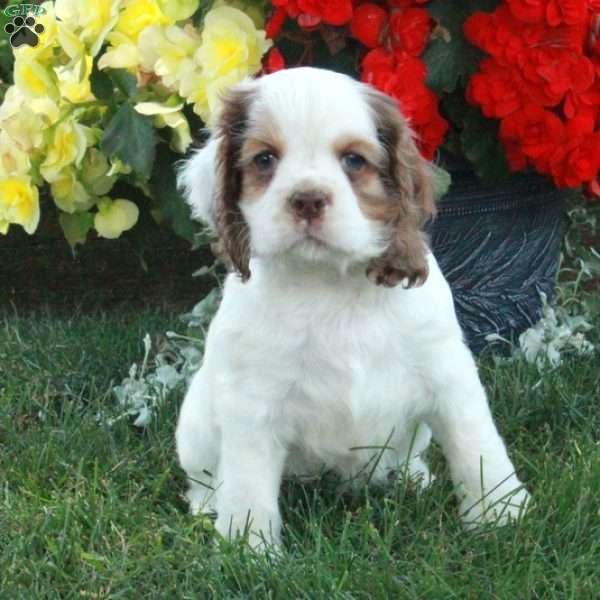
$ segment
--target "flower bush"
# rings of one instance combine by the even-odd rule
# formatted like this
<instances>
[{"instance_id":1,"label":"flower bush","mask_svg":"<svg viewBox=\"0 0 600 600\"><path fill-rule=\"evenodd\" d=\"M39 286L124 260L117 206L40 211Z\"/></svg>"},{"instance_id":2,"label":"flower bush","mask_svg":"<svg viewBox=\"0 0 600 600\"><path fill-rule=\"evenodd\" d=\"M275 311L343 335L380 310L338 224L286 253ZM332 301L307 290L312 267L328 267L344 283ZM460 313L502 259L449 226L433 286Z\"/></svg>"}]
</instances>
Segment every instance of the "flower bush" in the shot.
<instances>
[{"instance_id":1,"label":"flower bush","mask_svg":"<svg viewBox=\"0 0 600 600\"><path fill-rule=\"evenodd\" d=\"M15 224L34 234L42 211L55 210L69 244L83 243L90 231L110 240L129 230L169 222L177 233L192 240L195 231L185 204L175 186L174 164L213 121L224 91L245 77L306 63L351 74L397 99L415 131L417 143L424 157L449 165L454 159L468 160L481 178L494 182L514 171L531 169L550 177L557 187L584 187L591 196L600 196L600 85L599 0L465 0L459 3L442 0L215 0L59 0L42 4L37 20L44 28L37 45L11 49L6 38L0 47L0 233L5 234Z\"/></svg>"},{"instance_id":2,"label":"flower bush","mask_svg":"<svg viewBox=\"0 0 600 600\"><path fill-rule=\"evenodd\" d=\"M198 132L211 121L224 89L261 69L263 55L271 44L262 28L264 8L258 3L214 2L208 7L196 0L58 0L42 3L35 20L44 27L35 46L24 44L14 48L13 65L6 54L11 50L7 39L2 49L2 79L13 83L4 87L0 116L0 233L6 234L11 224L21 225L28 233L34 233L39 223L42 198L56 206L64 233L71 246L84 241L92 228L99 237L114 239L140 222L169 220L178 233L190 239L194 232L189 214L175 187L174 164L192 144L192 130Z\"/></svg>"}]
</instances>

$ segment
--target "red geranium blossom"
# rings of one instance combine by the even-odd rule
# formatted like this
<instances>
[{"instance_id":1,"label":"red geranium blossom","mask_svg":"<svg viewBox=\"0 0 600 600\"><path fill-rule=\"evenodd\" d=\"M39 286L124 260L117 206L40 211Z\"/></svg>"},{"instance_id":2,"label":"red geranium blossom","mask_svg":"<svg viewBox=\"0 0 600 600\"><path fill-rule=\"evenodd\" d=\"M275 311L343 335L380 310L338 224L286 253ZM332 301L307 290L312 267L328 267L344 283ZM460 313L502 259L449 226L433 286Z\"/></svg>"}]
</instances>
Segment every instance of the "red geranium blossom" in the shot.
<instances>
[{"instance_id":1,"label":"red geranium blossom","mask_svg":"<svg viewBox=\"0 0 600 600\"><path fill-rule=\"evenodd\" d=\"M387 20L387 13L381 6L368 2L360 5L355 8L351 24L351 31L352 35L368 48L374 48L379 45L382 33Z\"/></svg>"},{"instance_id":2,"label":"red geranium blossom","mask_svg":"<svg viewBox=\"0 0 600 600\"><path fill-rule=\"evenodd\" d=\"M296 0L298 8L301 13L317 18L326 24L333 25L343 25L349 22L352 17L353 9L351 0Z\"/></svg>"},{"instance_id":3,"label":"red geranium blossom","mask_svg":"<svg viewBox=\"0 0 600 600\"><path fill-rule=\"evenodd\" d=\"M505 0L515 18L526 23L545 23L553 27L563 24L570 25L580 24L586 19L587 15L588 4L586 0Z\"/></svg>"},{"instance_id":4,"label":"red geranium blossom","mask_svg":"<svg viewBox=\"0 0 600 600\"><path fill-rule=\"evenodd\" d=\"M474 104L479 105L484 115L489 118L504 118L521 108L528 100L528 95L523 92L523 82L516 70L501 67L494 59L483 60L480 66L480 71L472 76L467 92L467 99Z\"/></svg>"},{"instance_id":5,"label":"red geranium blossom","mask_svg":"<svg viewBox=\"0 0 600 600\"><path fill-rule=\"evenodd\" d=\"M398 100L403 114L408 120L416 133L416 142L423 156L431 160L442 141L448 128L448 122L440 116L438 109L438 100L434 93L425 86L426 70L425 63L405 52L390 52L383 48L376 48L368 53L365 57L362 64L362 80L372 85L381 91Z\"/></svg>"},{"instance_id":6,"label":"red geranium blossom","mask_svg":"<svg viewBox=\"0 0 600 600\"><path fill-rule=\"evenodd\" d=\"M408 9L396 12L391 16L389 28L392 46L403 50L414 56L419 56L424 50L427 44L432 27L432 20L427 10L420 8L408 8Z\"/></svg>"}]
</instances>

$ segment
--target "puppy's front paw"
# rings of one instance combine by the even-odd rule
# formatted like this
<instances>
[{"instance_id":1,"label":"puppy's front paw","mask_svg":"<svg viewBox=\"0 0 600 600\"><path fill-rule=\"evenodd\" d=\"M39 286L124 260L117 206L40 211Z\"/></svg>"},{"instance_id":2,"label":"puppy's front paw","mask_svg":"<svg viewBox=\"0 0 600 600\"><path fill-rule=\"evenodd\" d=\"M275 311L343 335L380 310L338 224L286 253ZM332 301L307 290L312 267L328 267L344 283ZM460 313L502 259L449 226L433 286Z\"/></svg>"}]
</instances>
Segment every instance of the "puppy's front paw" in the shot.
<instances>
[{"instance_id":1,"label":"puppy's front paw","mask_svg":"<svg viewBox=\"0 0 600 600\"><path fill-rule=\"evenodd\" d=\"M514 488L503 495L493 492L486 497L475 501L466 497L461 502L461 515L465 528L471 529L484 524L492 524L500 526L517 521L522 517L528 508L530 503L531 496L522 486L519 488Z\"/></svg>"},{"instance_id":2,"label":"puppy's front paw","mask_svg":"<svg viewBox=\"0 0 600 600\"><path fill-rule=\"evenodd\" d=\"M367 276L373 283L387 287L394 287L400 283L404 288L419 287L425 282L428 276L428 267L425 260L404 260L398 257L392 260L384 255L371 261L367 269Z\"/></svg>"},{"instance_id":3,"label":"puppy's front paw","mask_svg":"<svg viewBox=\"0 0 600 600\"><path fill-rule=\"evenodd\" d=\"M280 551L281 543L279 532L281 526L279 517L275 516L270 519L266 517L252 516L251 511L241 514L219 514L215 524L216 531L220 534L222 542L230 543L242 540L255 551L261 553L267 552L276 554Z\"/></svg>"}]
</instances>

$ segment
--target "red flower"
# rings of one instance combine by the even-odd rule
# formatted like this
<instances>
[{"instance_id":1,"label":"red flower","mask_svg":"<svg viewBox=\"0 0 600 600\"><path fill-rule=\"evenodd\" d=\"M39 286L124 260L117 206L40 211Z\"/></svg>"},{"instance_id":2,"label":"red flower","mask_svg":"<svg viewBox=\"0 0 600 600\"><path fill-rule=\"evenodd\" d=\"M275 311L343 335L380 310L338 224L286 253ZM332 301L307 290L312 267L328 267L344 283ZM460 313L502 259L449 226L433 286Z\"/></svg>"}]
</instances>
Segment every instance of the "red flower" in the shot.
<instances>
[{"instance_id":1,"label":"red flower","mask_svg":"<svg viewBox=\"0 0 600 600\"><path fill-rule=\"evenodd\" d=\"M535 103L544 106L557 106L570 90L577 95L584 94L593 83L595 76L593 64L588 58L569 51L553 48L535 49L528 52L523 61L522 72L528 92Z\"/></svg>"},{"instance_id":2,"label":"red flower","mask_svg":"<svg viewBox=\"0 0 600 600\"><path fill-rule=\"evenodd\" d=\"M563 24L570 25L575 25L584 23L587 17L588 4L587 0L550 0L546 10L546 20L549 25L553 27Z\"/></svg>"},{"instance_id":3,"label":"red flower","mask_svg":"<svg viewBox=\"0 0 600 600\"><path fill-rule=\"evenodd\" d=\"M561 162L557 162L553 167L552 174L556 185L560 187L577 187L583 183L594 180L598 174L600 167L600 134L595 133L591 133L573 141L568 147L568 151Z\"/></svg>"},{"instance_id":4,"label":"red flower","mask_svg":"<svg viewBox=\"0 0 600 600\"><path fill-rule=\"evenodd\" d=\"M499 136L506 150L509 164L513 170L520 170L528 164L534 164L539 172L547 174L550 170L550 161L556 148L564 144L566 137L566 130L560 118L553 113L545 110L535 104L529 104L522 109L513 113L501 122Z\"/></svg>"},{"instance_id":5,"label":"red flower","mask_svg":"<svg viewBox=\"0 0 600 600\"><path fill-rule=\"evenodd\" d=\"M430 0L387 0L387 4L391 7L396 8L408 8L416 4L425 4Z\"/></svg>"},{"instance_id":6,"label":"red flower","mask_svg":"<svg viewBox=\"0 0 600 600\"><path fill-rule=\"evenodd\" d=\"M526 58L530 49L550 48L570 50L581 54L586 34L585 26L551 28L544 24L527 24L516 19L506 6L501 6L493 14L476 12L466 20L463 27L465 35L469 41L491 55L502 65L521 65Z\"/></svg>"},{"instance_id":7,"label":"red flower","mask_svg":"<svg viewBox=\"0 0 600 600\"><path fill-rule=\"evenodd\" d=\"M526 23L536 23L541 22L545 19L547 0L505 0L515 18Z\"/></svg>"},{"instance_id":8,"label":"red flower","mask_svg":"<svg viewBox=\"0 0 600 600\"><path fill-rule=\"evenodd\" d=\"M263 71L268 74L281 70L285 68L285 60L278 48L272 48L267 55L265 60L264 65Z\"/></svg>"},{"instance_id":9,"label":"red flower","mask_svg":"<svg viewBox=\"0 0 600 600\"><path fill-rule=\"evenodd\" d=\"M488 59L481 62L480 71L472 76L467 89L467 100L473 104L479 105L484 115L489 118L504 118L521 108L528 100L527 95L523 94L521 80L516 70L500 66L494 59Z\"/></svg>"},{"instance_id":10,"label":"red flower","mask_svg":"<svg viewBox=\"0 0 600 600\"><path fill-rule=\"evenodd\" d=\"M381 35L387 19L387 13L384 9L377 5L372 3L365 3L355 7L351 25L351 31L352 35L368 48L373 48L379 45Z\"/></svg>"},{"instance_id":11,"label":"red flower","mask_svg":"<svg viewBox=\"0 0 600 600\"><path fill-rule=\"evenodd\" d=\"M368 53L365 57L362 64L362 80L372 85L381 91L398 100L404 116L408 119L416 134L416 142L423 156L428 159L432 159L438 147L442 142L449 124L439 115L437 98L434 93L425 86L426 68L423 62L405 52L390 52L382 48L376 48Z\"/></svg>"},{"instance_id":12,"label":"red flower","mask_svg":"<svg viewBox=\"0 0 600 600\"><path fill-rule=\"evenodd\" d=\"M265 30L267 38L273 39L279 35L287 17L286 9L282 7L278 7L273 13L270 18L267 22L265 26Z\"/></svg>"},{"instance_id":13,"label":"red flower","mask_svg":"<svg viewBox=\"0 0 600 600\"><path fill-rule=\"evenodd\" d=\"M576 25L584 22L587 16L588 3L587 0L505 0L515 18L526 23L546 23L553 27L563 24L568 25Z\"/></svg>"},{"instance_id":14,"label":"red flower","mask_svg":"<svg viewBox=\"0 0 600 600\"><path fill-rule=\"evenodd\" d=\"M391 16L390 23L390 37L392 45L405 51L414 56L420 55L424 50L427 44L432 27L432 20L427 10L420 8L409 8L405 10L396 12Z\"/></svg>"},{"instance_id":15,"label":"red flower","mask_svg":"<svg viewBox=\"0 0 600 600\"><path fill-rule=\"evenodd\" d=\"M297 4L300 12L313 17L317 17L326 24L339 26L347 23L351 20L353 12L352 4L351 0L297 0Z\"/></svg>"},{"instance_id":16,"label":"red flower","mask_svg":"<svg viewBox=\"0 0 600 600\"><path fill-rule=\"evenodd\" d=\"M296 19L300 13L300 9L298 8L298 4L297 0L272 0L272 4L276 7L285 9L289 17Z\"/></svg>"}]
</instances>

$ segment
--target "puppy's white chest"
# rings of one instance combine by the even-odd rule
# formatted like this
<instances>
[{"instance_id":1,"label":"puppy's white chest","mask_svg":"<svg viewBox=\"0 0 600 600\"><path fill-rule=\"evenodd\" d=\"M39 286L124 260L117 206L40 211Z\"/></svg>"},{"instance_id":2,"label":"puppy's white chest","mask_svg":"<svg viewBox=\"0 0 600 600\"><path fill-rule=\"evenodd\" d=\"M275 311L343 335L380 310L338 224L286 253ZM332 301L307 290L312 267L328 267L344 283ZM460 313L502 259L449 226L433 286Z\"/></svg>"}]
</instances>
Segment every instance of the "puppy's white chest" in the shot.
<instances>
[{"instance_id":1,"label":"puppy's white chest","mask_svg":"<svg viewBox=\"0 0 600 600\"><path fill-rule=\"evenodd\" d=\"M327 466L350 472L355 471L358 463L365 462L365 448L382 446L393 437L398 442L413 425L420 400L426 392L411 364L410 357L399 344L394 344L391 332L380 331L377 326L370 327L365 323L353 331L334 335L340 324L333 321L328 328L321 323L318 330L305 329L303 343L298 347L288 395L283 400L279 426L288 444L297 449L307 463L319 462Z\"/></svg>"}]
</instances>

